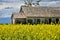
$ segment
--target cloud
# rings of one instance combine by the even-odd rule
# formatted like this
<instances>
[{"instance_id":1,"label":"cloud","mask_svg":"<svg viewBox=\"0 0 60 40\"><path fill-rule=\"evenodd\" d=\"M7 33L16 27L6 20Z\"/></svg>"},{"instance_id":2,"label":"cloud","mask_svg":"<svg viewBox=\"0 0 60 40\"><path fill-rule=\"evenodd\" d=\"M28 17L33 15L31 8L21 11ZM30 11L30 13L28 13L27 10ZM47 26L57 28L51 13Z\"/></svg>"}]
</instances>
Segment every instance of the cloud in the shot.
<instances>
[{"instance_id":1,"label":"cloud","mask_svg":"<svg viewBox=\"0 0 60 40\"><path fill-rule=\"evenodd\" d=\"M56 1L60 1L60 0L40 0L43 2L47 2Z\"/></svg>"},{"instance_id":2,"label":"cloud","mask_svg":"<svg viewBox=\"0 0 60 40\"><path fill-rule=\"evenodd\" d=\"M52 1L50 2L41 2L39 3L41 7L42 6L60 6L60 1Z\"/></svg>"},{"instance_id":3,"label":"cloud","mask_svg":"<svg viewBox=\"0 0 60 40\"><path fill-rule=\"evenodd\" d=\"M11 3L15 3L16 1L16 3L20 2L24 2L21 0L0 0L0 2Z\"/></svg>"},{"instance_id":4,"label":"cloud","mask_svg":"<svg viewBox=\"0 0 60 40\"><path fill-rule=\"evenodd\" d=\"M49 2L53 0L51 0L40 0L43 2Z\"/></svg>"},{"instance_id":5,"label":"cloud","mask_svg":"<svg viewBox=\"0 0 60 40\"><path fill-rule=\"evenodd\" d=\"M25 4L21 3L2 3L0 6L0 17L11 17L13 11L14 12L19 11L20 10L20 6ZM56 1L46 2L41 1L40 4L40 6L57 6L60 5L60 1ZM58 4L59 5L57 5L57 4Z\"/></svg>"},{"instance_id":6,"label":"cloud","mask_svg":"<svg viewBox=\"0 0 60 40\"><path fill-rule=\"evenodd\" d=\"M22 3L4 3L0 2L1 3L2 3L0 6L0 18L12 17L11 16L14 11L15 12L19 12L21 5L25 5Z\"/></svg>"},{"instance_id":7,"label":"cloud","mask_svg":"<svg viewBox=\"0 0 60 40\"><path fill-rule=\"evenodd\" d=\"M40 4L39 2L40 6L46 6L50 3L48 2L40 2Z\"/></svg>"},{"instance_id":8,"label":"cloud","mask_svg":"<svg viewBox=\"0 0 60 40\"><path fill-rule=\"evenodd\" d=\"M60 1L54 1L52 2L51 2L47 5L49 6L53 6L53 7L57 6L60 7Z\"/></svg>"},{"instance_id":9,"label":"cloud","mask_svg":"<svg viewBox=\"0 0 60 40\"><path fill-rule=\"evenodd\" d=\"M0 10L5 9L3 8L9 7L20 8L21 5L25 5L24 4L16 3L3 3L3 5L0 5Z\"/></svg>"},{"instance_id":10,"label":"cloud","mask_svg":"<svg viewBox=\"0 0 60 40\"><path fill-rule=\"evenodd\" d=\"M57 4L57 1L51 1L53 2L49 2L48 6L52 5Z\"/></svg>"},{"instance_id":11,"label":"cloud","mask_svg":"<svg viewBox=\"0 0 60 40\"><path fill-rule=\"evenodd\" d=\"M4 14L0 16L0 18L5 18L9 17L10 19L11 15L7 14Z\"/></svg>"},{"instance_id":12,"label":"cloud","mask_svg":"<svg viewBox=\"0 0 60 40\"><path fill-rule=\"evenodd\" d=\"M11 7L7 7L2 10L0 10L0 18L2 18L11 17L12 13L15 13L13 12L18 13L20 9L18 8Z\"/></svg>"}]
</instances>

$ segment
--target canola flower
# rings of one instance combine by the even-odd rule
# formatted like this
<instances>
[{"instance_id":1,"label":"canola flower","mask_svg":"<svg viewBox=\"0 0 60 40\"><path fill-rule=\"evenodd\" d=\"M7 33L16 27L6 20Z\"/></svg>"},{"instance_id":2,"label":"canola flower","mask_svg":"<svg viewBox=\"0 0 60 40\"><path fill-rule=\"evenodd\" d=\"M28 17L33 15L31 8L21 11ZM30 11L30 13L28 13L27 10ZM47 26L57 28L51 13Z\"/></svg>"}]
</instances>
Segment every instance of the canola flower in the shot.
<instances>
[{"instance_id":1,"label":"canola flower","mask_svg":"<svg viewBox=\"0 0 60 40\"><path fill-rule=\"evenodd\" d=\"M0 25L0 40L60 40L60 24L39 24L35 25L34 23L34 25L28 24L23 25L25 24L11 24L7 25L3 24L5 25Z\"/></svg>"}]
</instances>

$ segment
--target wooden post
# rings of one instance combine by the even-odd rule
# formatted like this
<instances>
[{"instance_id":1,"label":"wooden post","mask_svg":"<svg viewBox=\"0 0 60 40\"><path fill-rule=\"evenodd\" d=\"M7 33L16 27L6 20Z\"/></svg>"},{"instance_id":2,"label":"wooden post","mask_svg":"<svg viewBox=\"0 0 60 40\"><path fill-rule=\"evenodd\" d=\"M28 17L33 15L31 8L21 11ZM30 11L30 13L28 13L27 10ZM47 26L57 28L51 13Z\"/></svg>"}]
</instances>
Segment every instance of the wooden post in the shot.
<instances>
[{"instance_id":1,"label":"wooden post","mask_svg":"<svg viewBox=\"0 0 60 40\"><path fill-rule=\"evenodd\" d=\"M15 24L15 18L12 19L13 24Z\"/></svg>"},{"instance_id":2,"label":"wooden post","mask_svg":"<svg viewBox=\"0 0 60 40\"><path fill-rule=\"evenodd\" d=\"M42 23L42 18L40 18L40 23Z\"/></svg>"},{"instance_id":3,"label":"wooden post","mask_svg":"<svg viewBox=\"0 0 60 40\"><path fill-rule=\"evenodd\" d=\"M60 17L59 19L59 24L60 22Z\"/></svg>"},{"instance_id":4,"label":"wooden post","mask_svg":"<svg viewBox=\"0 0 60 40\"><path fill-rule=\"evenodd\" d=\"M35 21L37 25L37 17L35 20Z\"/></svg>"},{"instance_id":5,"label":"wooden post","mask_svg":"<svg viewBox=\"0 0 60 40\"><path fill-rule=\"evenodd\" d=\"M33 25L34 23L34 17L33 19Z\"/></svg>"},{"instance_id":6,"label":"wooden post","mask_svg":"<svg viewBox=\"0 0 60 40\"><path fill-rule=\"evenodd\" d=\"M26 17L26 23L28 23L27 19L28 20Z\"/></svg>"}]
</instances>

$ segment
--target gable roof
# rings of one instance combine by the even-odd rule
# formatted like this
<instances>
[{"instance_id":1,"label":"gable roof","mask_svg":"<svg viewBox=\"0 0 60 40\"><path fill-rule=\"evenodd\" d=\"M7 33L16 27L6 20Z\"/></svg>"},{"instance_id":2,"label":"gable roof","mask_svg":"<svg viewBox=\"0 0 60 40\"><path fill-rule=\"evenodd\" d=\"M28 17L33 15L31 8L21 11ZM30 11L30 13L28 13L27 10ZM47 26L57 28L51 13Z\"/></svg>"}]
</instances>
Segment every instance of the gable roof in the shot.
<instances>
[{"instance_id":1,"label":"gable roof","mask_svg":"<svg viewBox=\"0 0 60 40\"><path fill-rule=\"evenodd\" d=\"M29 6L31 7L27 6L23 6L21 7L23 12L25 13L27 17L60 17L60 7L35 7Z\"/></svg>"},{"instance_id":2,"label":"gable roof","mask_svg":"<svg viewBox=\"0 0 60 40\"><path fill-rule=\"evenodd\" d=\"M60 7L38 7L26 6L21 6L21 9L19 13L15 13L11 15L13 16L10 18L21 18L34 17L60 17Z\"/></svg>"},{"instance_id":3,"label":"gable roof","mask_svg":"<svg viewBox=\"0 0 60 40\"><path fill-rule=\"evenodd\" d=\"M12 14L12 17L15 18L26 18L25 14L21 12L20 13L16 13Z\"/></svg>"}]
</instances>

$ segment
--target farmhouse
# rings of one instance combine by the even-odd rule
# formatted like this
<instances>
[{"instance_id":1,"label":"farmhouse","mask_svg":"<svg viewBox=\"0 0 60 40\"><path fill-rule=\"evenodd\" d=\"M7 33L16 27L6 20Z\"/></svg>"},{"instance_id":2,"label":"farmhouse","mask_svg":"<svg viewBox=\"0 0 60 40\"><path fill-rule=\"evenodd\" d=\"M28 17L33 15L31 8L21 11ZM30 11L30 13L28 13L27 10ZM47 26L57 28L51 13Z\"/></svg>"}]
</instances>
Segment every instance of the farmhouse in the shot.
<instances>
[{"instance_id":1,"label":"farmhouse","mask_svg":"<svg viewBox=\"0 0 60 40\"><path fill-rule=\"evenodd\" d=\"M56 23L60 23L60 7L48 7L36 6L35 7L31 6L21 6L21 8L19 12L20 13L16 13L12 14L12 18L11 16L12 20L12 21L13 24L24 23L22 24L29 23L37 24L42 23L52 23L50 22Z\"/></svg>"}]
</instances>

